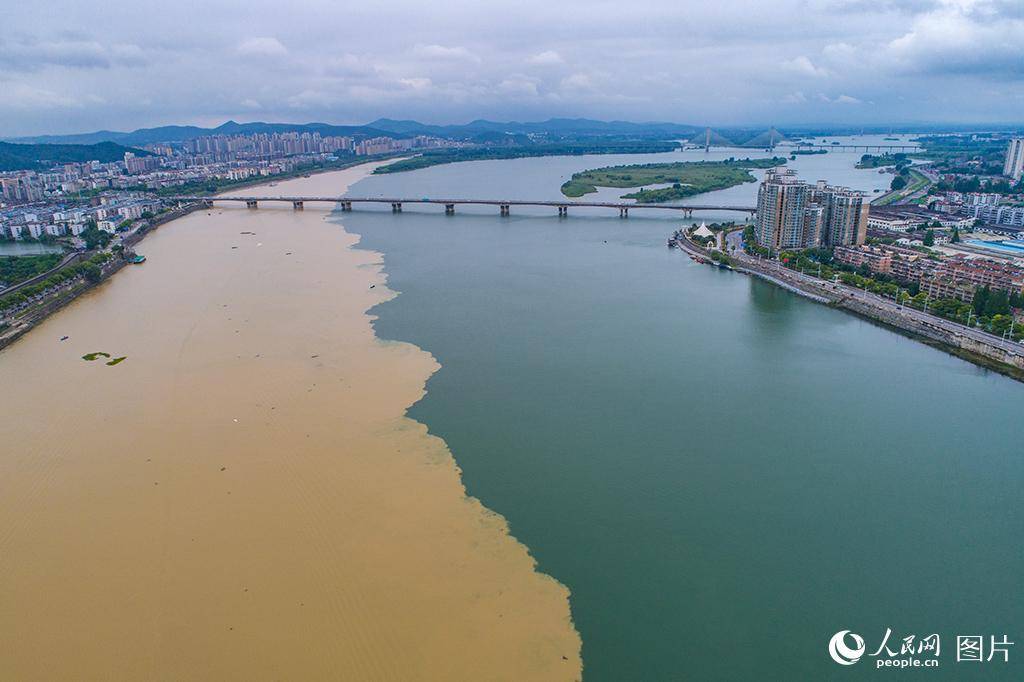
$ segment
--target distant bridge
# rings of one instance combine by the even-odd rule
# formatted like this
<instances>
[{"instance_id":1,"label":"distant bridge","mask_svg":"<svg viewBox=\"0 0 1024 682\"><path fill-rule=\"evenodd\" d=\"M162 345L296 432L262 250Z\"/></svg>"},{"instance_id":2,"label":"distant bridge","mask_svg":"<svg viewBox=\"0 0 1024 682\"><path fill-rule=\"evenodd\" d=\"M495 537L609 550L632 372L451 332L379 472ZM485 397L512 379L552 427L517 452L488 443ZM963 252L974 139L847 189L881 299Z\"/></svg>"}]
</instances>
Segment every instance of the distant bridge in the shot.
<instances>
[{"instance_id":1,"label":"distant bridge","mask_svg":"<svg viewBox=\"0 0 1024 682\"><path fill-rule=\"evenodd\" d=\"M920 146L912 144L890 145L866 144L814 144L786 143L779 146L780 150L784 151L788 149L792 151L822 149L827 150L876 152L885 153L912 152L921 151Z\"/></svg>"},{"instance_id":2,"label":"distant bridge","mask_svg":"<svg viewBox=\"0 0 1024 682\"><path fill-rule=\"evenodd\" d=\"M727 211L756 214L756 206L715 205L643 203L510 200L496 199L367 198L311 196L176 196L168 199L183 202L200 202L210 206L215 202L244 202L248 208L257 209L260 202L290 202L295 210L302 210L305 203L338 203L342 211L351 211L354 204L390 204L392 212L399 213L404 205L431 204L444 206L446 214L453 215L457 205L478 205L497 206L501 216L510 215L512 206L555 207L560 217L568 216L569 207L605 208L618 210L620 217L627 218L631 209L643 209L666 210L680 212L685 217L691 217L694 211Z\"/></svg>"}]
</instances>

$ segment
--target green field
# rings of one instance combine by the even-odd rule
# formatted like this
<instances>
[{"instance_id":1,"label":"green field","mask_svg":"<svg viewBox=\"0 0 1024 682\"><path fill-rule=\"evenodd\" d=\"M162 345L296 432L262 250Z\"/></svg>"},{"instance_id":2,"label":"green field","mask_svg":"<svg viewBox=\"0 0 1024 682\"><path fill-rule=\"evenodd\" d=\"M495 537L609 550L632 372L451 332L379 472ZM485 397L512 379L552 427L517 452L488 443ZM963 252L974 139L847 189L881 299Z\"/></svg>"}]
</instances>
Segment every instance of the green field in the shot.
<instances>
[{"instance_id":1,"label":"green field","mask_svg":"<svg viewBox=\"0 0 1024 682\"><path fill-rule=\"evenodd\" d=\"M924 175L918 171L913 169L909 169L910 179L906 187L900 190L891 191L886 193L872 201L872 205L881 206L900 202L906 197L925 188L930 184L930 180Z\"/></svg>"},{"instance_id":2,"label":"green field","mask_svg":"<svg viewBox=\"0 0 1024 682\"><path fill-rule=\"evenodd\" d=\"M596 191L598 187L632 188L641 187L639 191L623 195L623 198L634 199L641 203L653 203L671 201L710 191L722 189L757 180L748 170L754 168L767 168L785 164L785 158L773 158L734 160L712 162L683 162L605 167L576 173L560 189L566 197L579 197ZM670 183L670 187L654 189L642 189L647 185L661 185Z\"/></svg>"}]
</instances>

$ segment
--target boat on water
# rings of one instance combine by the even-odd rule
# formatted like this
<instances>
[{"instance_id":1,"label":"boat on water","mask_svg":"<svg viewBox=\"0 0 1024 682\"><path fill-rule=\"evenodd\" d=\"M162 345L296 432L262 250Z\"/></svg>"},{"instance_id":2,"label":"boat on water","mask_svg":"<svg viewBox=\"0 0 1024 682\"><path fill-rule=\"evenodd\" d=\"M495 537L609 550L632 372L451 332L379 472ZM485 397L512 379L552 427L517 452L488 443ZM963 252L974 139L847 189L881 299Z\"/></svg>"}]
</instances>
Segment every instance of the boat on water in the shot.
<instances>
[{"instance_id":1,"label":"boat on water","mask_svg":"<svg viewBox=\"0 0 1024 682\"><path fill-rule=\"evenodd\" d=\"M131 258L130 262L133 264L140 264L146 262L146 257L140 254L136 254Z\"/></svg>"}]
</instances>

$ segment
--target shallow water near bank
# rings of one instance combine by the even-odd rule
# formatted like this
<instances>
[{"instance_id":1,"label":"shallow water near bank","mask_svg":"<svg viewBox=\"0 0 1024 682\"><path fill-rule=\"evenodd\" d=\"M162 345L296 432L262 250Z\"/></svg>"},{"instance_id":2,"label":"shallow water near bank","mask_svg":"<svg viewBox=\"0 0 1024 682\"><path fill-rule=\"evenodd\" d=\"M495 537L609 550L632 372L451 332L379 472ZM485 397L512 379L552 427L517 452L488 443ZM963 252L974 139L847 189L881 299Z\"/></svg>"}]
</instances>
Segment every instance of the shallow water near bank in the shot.
<instances>
[{"instance_id":1,"label":"shallow water near bank","mask_svg":"<svg viewBox=\"0 0 1024 682\"><path fill-rule=\"evenodd\" d=\"M889 627L894 636L942 634L942 666L924 674L931 679L959 679L972 672L954 661L957 634L1019 634L1024 603L1017 579L1024 567L1017 540L1024 530L1019 498L1024 479L1019 423L1024 385L839 311L813 304L758 280L700 266L664 245L678 221L631 213L627 221L598 210L574 209L561 221L549 209L514 208L511 217L498 217L496 208L457 207L456 215L408 205L402 214L361 209L345 219L347 228L363 236L360 246L382 252L390 285L403 294L375 308L379 336L414 343L435 355L443 366L409 414L447 442L459 460L467 490L508 519L512 533L530 547L542 570L567 585L582 641L585 678L590 681L788 679L870 678L877 675L873 659L842 669L827 656L828 639L841 628L859 632L874 652ZM672 155L473 162L367 179L352 188L352 195L557 198L560 185L577 170L624 163L668 160ZM806 180L826 179L866 190L889 177L851 168L861 154L828 153L791 162ZM986 664L984 679L1019 679L1019 664L1012 653L1009 664ZM752 184L728 189L730 204L753 203ZM731 218L737 215L708 213L693 220Z\"/></svg>"}]
</instances>

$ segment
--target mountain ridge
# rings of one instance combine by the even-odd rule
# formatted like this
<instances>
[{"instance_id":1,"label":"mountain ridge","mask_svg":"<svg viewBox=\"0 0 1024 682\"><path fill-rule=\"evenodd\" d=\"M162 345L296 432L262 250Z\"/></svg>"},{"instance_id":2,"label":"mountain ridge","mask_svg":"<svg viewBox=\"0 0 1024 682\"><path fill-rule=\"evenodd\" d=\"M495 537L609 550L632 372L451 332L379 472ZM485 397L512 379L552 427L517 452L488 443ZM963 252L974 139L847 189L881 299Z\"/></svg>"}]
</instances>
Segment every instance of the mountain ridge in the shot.
<instances>
[{"instance_id":1,"label":"mountain ridge","mask_svg":"<svg viewBox=\"0 0 1024 682\"><path fill-rule=\"evenodd\" d=\"M109 142L125 145L139 145L161 143L180 143L201 136L293 132L318 132L322 135L365 137L404 137L427 135L456 139L471 140L478 137L492 138L496 135L552 134L561 135L635 135L644 137L693 135L699 128L691 125L662 122L635 123L624 121L603 121L581 118L556 118L535 122L501 122L478 119L465 124L433 125L407 119L403 120L380 118L363 125L338 125L316 122L302 124L257 122L241 123L231 120L213 128L185 125L171 125L137 129L129 132L105 130L67 135L50 135L4 138L3 141L16 144L74 144L85 145Z\"/></svg>"}]
</instances>

